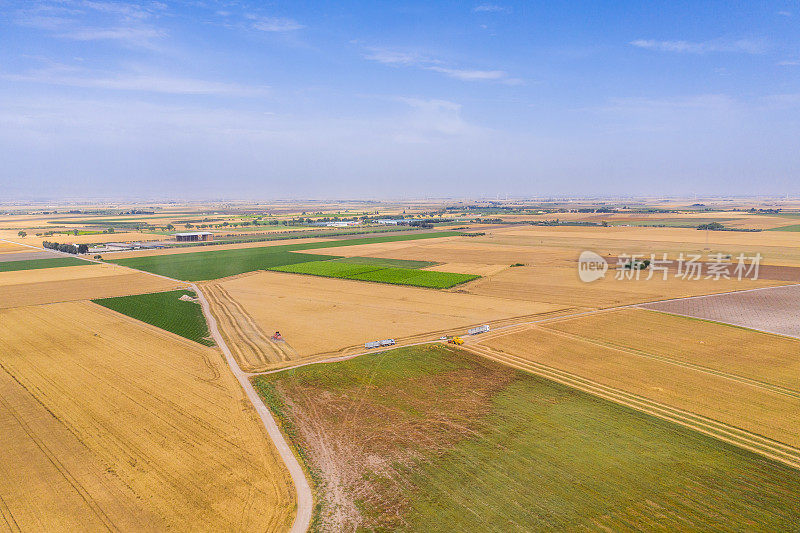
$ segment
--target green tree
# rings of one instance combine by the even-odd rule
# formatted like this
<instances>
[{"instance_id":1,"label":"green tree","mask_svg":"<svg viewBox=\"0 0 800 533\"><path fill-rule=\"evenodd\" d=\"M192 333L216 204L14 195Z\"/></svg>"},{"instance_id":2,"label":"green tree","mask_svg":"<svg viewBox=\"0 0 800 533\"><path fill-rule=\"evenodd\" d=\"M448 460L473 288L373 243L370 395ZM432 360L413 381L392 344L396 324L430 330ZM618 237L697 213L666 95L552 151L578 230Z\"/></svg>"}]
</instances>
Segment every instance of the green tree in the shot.
<instances>
[{"instance_id":1,"label":"green tree","mask_svg":"<svg viewBox=\"0 0 800 533\"><path fill-rule=\"evenodd\" d=\"M24 238L27 234L24 230L20 230L18 233L18 236Z\"/></svg>"}]
</instances>

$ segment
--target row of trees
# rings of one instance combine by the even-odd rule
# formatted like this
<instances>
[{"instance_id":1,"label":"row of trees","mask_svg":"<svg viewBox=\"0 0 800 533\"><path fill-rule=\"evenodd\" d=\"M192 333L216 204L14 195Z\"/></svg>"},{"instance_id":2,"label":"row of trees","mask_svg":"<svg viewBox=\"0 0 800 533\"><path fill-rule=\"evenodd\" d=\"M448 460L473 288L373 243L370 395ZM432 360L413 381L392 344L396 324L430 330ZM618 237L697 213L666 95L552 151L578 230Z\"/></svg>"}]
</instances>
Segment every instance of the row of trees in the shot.
<instances>
[{"instance_id":1,"label":"row of trees","mask_svg":"<svg viewBox=\"0 0 800 533\"><path fill-rule=\"evenodd\" d=\"M71 244L43 241L43 247L50 249L56 250L61 252L73 254L83 254L88 253L88 244L81 244L77 245Z\"/></svg>"}]
</instances>

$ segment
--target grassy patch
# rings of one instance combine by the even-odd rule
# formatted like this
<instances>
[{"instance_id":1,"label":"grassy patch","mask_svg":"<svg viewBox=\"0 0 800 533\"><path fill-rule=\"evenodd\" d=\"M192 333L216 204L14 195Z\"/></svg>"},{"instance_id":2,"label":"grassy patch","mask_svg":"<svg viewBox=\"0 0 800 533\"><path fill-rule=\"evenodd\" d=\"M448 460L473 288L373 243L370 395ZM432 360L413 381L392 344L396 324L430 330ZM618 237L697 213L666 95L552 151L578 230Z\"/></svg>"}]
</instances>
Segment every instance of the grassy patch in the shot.
<instances>
[{"instance_id":1,"label":"grassy patch","mask_svg":"<svg viewBox=\"0 0 800 533\"><path fill-rule=\"evenodd\" d=\"M125 266L187 281L195 281L221 278L246 272L302 262L319 260L321 256L308 254L296 253L282 246L271 246L177 254L125 258L109 261Z\"/></svg>"},{"instance_id":2,"label":"grassy patch","mask_svg":"<svg viewBox=\"0 0 800 533\"><path fill-rule=\"evenodd\" d=\"M10 261L0 262L0 272L25 270L42 269L60 267L86 265L90 265L91 263L75 257L57 257L57 258Z\"/></svg>"},{"instance_id":3,"label":"grassy patch","mask_svg":"<svg viewBox=\"0 0 800 533\"><path fill-rule=\"evenodd\" d=\"M695 228L701 224L709 224L715 222L720 222L718 223L740 220L735 218L696 218L686 217L684 218L677 217L673 218L669 218L637 220L617 220L609 221L609 224L615 226L623 225L630 226L654 226L663 227L686 228Z\"/></svg>"},{"instance_id":4,"label":"grassy patch","mask_svg":"<svg viewBox=\"0 0 800 533\"><path fill-rule=\"evenodd\" d=\"M332 261L313 261L302 263L277 267L270 269L278 271L301 274L339 278L351 278L356 275L381 269L381 267Z\"/></svg>"},{"instance_id":5,"label":"grassy patch","mask_svg":"<svg viewBox=\"0 0 800 533\"><path fill-rule=\"evenodd\" d=\"M297 264L275 267L270 270L301 274L375 282L442 289L451 287L480 277L472 275L401 268L374 266L338 261L316 261Z\"/></svg>"},{"instance_id":6,"label":"grassy patch","mask_svg":"<svg viewBox=\"0 0 800 533\"><path fill-rule=\"evenodd\" d=\"M800 224L796 224L794 225L784 226L775 228L771 228L767 230L769 231L773 231L792 232L800 232Z\"/></svg>"},{"instance_id":7,"label":"grassy patch","mask_svg":"<svg viewBox=\"0 0 800 533\"><path fill-rule=\"evenodd\" d=\"M423 239L455 235L459 232L438 232L430 233L386 236L272 246L258 246L250 248L135 257L112 260L110 262L182 280L193 281L216 279L246 272L265 269L323 259L333 259L339 256L326 256L298 253L307 250L364 244Z\"/></svg>"},{"instance_id":8,"label":"grassy patch","mask_svg":"<svg viewBox=\"0 0 800 533\"><path fill-rule=\"evenodd\" d=\"M428 261L421 261L383 258L365 257L345 257L333 261L348 263L376 266L384 268L388 268L392 267L412 269L420 269L436 265L439 263Z\"/></svg>"},{"instance_id":9,"label":"grassy patch","mask_svg":"<svg viewBox=\"0 0 800 533\"><path fill-rule=\"evenodd\" d=\"M421 346L364 356L340 363L313 365L254 379L281 397L281 416L293 422L291 438L327 485L342 488L348 499L336 501L337 510L351 510L337 516L326 501L322 503L321 529L343 523L345 529L383 529L417 531L558 530L689 530L730 529L793 530L800 521L800 472L689 430L567 387L441 346ZM332 496L323 488L322 499Z\"/></svg>"},{"instance_id":10,"label":"grassy patch","mask_svg":"<svg viewBox=\"0 0 800 533\"><path fill-rule=\"evenodd\" d=\"M214 342L209 337L208 327L200 305L193 302L180 300L181 295L196 296L193 292L185 290L178 290L165 292L92 300L93 302L118 312L207 346L213 346Z\"/></svg>"},{"instance_id":11,"label":"grassy patch","mask_svg":"<svg viewBox=\"0 0 800 533\"><path fill-rule=\"evenodd\" d=\"M350 279L403 285L407 285L439 289L450 288L463 283L479 278L481 276L465 274L433 271L416 270L393 268L388 268L355 275Z\"/></svg>"}]
</instances>

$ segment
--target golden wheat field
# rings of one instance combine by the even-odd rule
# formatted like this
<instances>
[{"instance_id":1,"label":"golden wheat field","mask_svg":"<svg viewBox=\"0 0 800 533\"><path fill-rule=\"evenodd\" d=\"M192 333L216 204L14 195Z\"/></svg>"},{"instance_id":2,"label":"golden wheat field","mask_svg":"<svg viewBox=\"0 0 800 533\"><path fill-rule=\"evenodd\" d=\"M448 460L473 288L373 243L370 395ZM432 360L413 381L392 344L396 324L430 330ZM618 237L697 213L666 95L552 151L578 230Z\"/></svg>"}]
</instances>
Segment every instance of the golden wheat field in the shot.
<instances>
[{"instance_id":1,"label":"golden wheat field","mask_svg":"<svg viewBox=\"0 0 800 533\"><path fill-rule=\"evenodd\" d=\"M3 441L3 460L0 464L0 529L48 531L134 530L139 531L189 530L240 531L286 530L293 518L294 492L287 474L253 409L217 351L132 320L89 302L73 302L0 311L0 430Z\"/></svg>"},{"instance_id":2,"label":"golden wheat field","mask_svg":"<svg viewBox=\"0 0 800 533\"><path fill-rule=\"evenodd\" d=\"M622 309L617 311L595 314L574 319L559 320L547 323L545 327L594 341L610 347L623 347L681 362L693 364L779 386L800 392L800 340L722 324L639 309Z\"/></svg>"},{"instance_id":3,"label":"golden wheat field","mask_svg":"<svg viewBox=\"0 0 800 533\"><path fill-rule=\"evenodd\" d=\"M598 341L562 332L549 327L531 327L505 335L500 332L479 339L479 344L586 378L596 382L713 419L796 447L800 445L800 395L795 391L783 391L744 379L732 372L721 373L688 365L678 359L670 361L633 350L608 346ZM628 318L617 315L618 324L623 330ZM683 337L687 343L691 341L691 330L687 330ZM575 323L585 318L575 318Z\"/></svg>"},{"instance_id":4,"label":"golden wheat field","mask_svg":"<svg viewBox=\"0 0 800 533\"><path fill-rule=\"evenodd\" d=\"M520 301L419 288L359 282L352 280L334 279L275 272L259 272L218 282L229 298L238 304L265 333L280 331L288 344L301 358L351 347L363 347L363 342L388 338L402 338L430 332L448 331L487 322L555 312L565 307L546 303Z\"/></svg>"},{"instance_id":5,"label":"golden wheat field","mask_svg":"<svg viewBox=\"0 0 800 533\"><path fill-rule=\"evenodd\" d=\"M89 264L85 265L42 269L0 272L0 308L7 308L128 295L169 290L185 286L185 284L143 273L137 272L111 264Z\"/></svg>"}]
</instances>

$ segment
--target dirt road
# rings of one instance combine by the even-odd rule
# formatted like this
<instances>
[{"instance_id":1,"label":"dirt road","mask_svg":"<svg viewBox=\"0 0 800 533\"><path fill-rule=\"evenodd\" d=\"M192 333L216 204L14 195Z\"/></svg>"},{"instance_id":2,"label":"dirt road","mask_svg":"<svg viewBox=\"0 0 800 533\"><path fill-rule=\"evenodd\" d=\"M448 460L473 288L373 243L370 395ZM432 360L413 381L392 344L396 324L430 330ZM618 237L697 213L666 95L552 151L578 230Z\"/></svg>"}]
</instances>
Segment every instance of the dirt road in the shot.
<instances>
[{"instance_id":1,"label":"dirt road","mask_svg":"<svg viewBox=\"0 0 800 533\"><path fill-rule=\"evenodd\" d=\"M209 303L201 291L195 284L190 284L201 303L212 337L223 352L232 371L258 413L268 433L290 473L297 492L297 513L291 529L291 533L301 533L307 531L310 525L313 505L313 495L303 470L283 436L272 415L251 384L246 373L242 371L225 342L210 311Z\"/></svg>"},{"instance_id":2,"label":"dirt road","mask_svg":"<svg viewBox=\"0 0 800 533\"><path fill-rule=\"evenodd\" d=\"M289 471L297 492L297 512L290 533L305 533L309 528L312 516L313 502L313 495L303 470L284 438L271 413L253 388L246 373L241 370L219 331L215 319L211 313L208 302L203 294L195 284L188 284L195 292L200 302L211 334L215 341L222 351L231 370L237 379L259 415L270 437ZM181 283L185 282L164 276L134 269L129 269ZM89 262L102 263L93 259L83 258ZM23 244L28 247L43 250L34 246ZM0 239L5 242L16 243L4 239Z\"/></svg>"}]
</instances>

